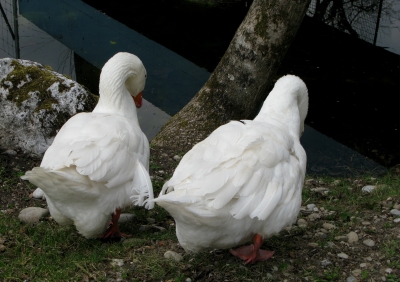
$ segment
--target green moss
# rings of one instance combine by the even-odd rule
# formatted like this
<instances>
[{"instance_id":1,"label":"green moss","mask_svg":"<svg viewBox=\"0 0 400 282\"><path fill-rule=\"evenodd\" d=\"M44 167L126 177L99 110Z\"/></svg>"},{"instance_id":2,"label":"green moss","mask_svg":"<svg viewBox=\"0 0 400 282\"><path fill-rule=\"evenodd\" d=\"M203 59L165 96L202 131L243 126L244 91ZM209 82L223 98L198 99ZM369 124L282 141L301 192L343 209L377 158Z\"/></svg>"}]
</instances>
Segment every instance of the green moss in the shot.
<instances>
[{"instance_id":1,"label":"green moss","mask_svg":"<svg viewBox=\"0 0 400 282\"><path fill-rule=\"evenodd\" d=\"M188 122L186 121L181 121L180 123L180 127L182 127L182 128L187 126L188 124Z\"/></svg>"},{"instance_id":2,"label":"green moss","mask_svg":"<svg viewBox=\"0 0 400 282\"><path fill-rule=\"evenodd\" d=\"M40 100L37 107L36 106L35 112L38 112L43 109L50 110L52 110L52 105L58 103L57 100L52 97L46 97L46 99Z\"/></svg>"},{"instance_id":3,"label":"green moss","mask_svg":"<svg viewBox=\"0 0 400 282\"><path fill-rule=\"evenodd\" d=\"M19 108L23 102L31 97L30 93L34 92L38 94L38 103L34 111L35 112L45 109L52 123L50 136L55 136L57 129L61 128L64 123L70 118L70 113L59 111L53 108L53 105L58 104L58 101L51 94L49 87L58 82L58 90L60 94L67 93L76 84L72 83L69 86L63 83L63 79L50 72L51 68L46 66L22 66L17 60L13 60L11 64L14 68L4 79L0 81L0 86L8 90L7 100L13 101ZM78 95L77 99L81 101L85 99L84 107L83 111L92 111L98 102L98 97L90 93L87 96L83 94ZM23 84L22 86L18 87L16 86Z\"/></svg>"},{"instance_id":4,"label":"green moss","mask_svg":"<svg viewBox=\"0 0 400 282\"><path fill-rule=\"evenodd\" d=\"M62 74L65 78L72 80L72 77L68 76L70 75Z\"/></svg>"},{"instance_id":5,"label":"green moss","mask_svg":"<svg viewBox=\"0 0 400 282\"><path fill-rule=\"evenodd\" d=\"M51 71L53 71L52 67L47 65L43 66L44 68L45 69Z\"/></svg>"},{"instance_id":6,"label":"green moss","mask_svg":"<svg viewBox=\"0 0 400 282\"><path fill-rule=\"evenodd\" d=\"M57 102L51 95L48 89L50 86L57 82L59 83L59 93L65 92L71 88L63 84L63 80L53 74L49 70L50 67L30 66L24 66L14 59L11 64L14 68L0 83L0 86L8 89L9 93L7 96L7 100L14 101L18 107L22 102L30 98L29 92L35 92L39 94L39 98L42 102L36 110L39 110L45 108L51 108L51 105ZM11 82L12 86L11 86L5 82ZM21 87L17 87L17 86L24 83ZM30 82L27 82L29 78Z\"/></svg>"}]
</instances>

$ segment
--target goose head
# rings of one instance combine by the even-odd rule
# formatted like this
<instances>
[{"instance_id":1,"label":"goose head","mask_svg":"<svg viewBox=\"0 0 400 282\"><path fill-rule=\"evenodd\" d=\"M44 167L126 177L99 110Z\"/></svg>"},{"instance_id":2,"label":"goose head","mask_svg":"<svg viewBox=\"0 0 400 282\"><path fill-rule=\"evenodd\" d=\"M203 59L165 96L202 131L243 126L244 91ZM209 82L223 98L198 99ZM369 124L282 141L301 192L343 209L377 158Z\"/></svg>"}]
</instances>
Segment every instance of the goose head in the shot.
<instances>
[{"instance_id":1,"label":"goose head","mask_svg":"<svg viewBox=\"0 0 400 282\"><path fill-rule=\"evenodd\" d=\"M106 62L101 71L99 89L100 98L94 112L105 112L127 114L130 112L136 114L135 106L139 109L142 105L142 93L144 89L147 76L146 70L141 60L136 56L132 54L124 52L120 52L115 55Z\"/></svg>"},{"instance_id":2,"label":"goose head","mask_svg":"<svg viewBox=\"0 0 400 282\"><path fill-rule=\"evenodd\" d=\"M272 118L286 125L291 133L299 137L301 136L304 131L304 124L306 116L307 116L309 101L307 88L304 82L298 77L294 75L287 75L282 77L275 83L274 87L266 99L260 112L254 120L264 120Z\"/></svg>"}]
</instances>

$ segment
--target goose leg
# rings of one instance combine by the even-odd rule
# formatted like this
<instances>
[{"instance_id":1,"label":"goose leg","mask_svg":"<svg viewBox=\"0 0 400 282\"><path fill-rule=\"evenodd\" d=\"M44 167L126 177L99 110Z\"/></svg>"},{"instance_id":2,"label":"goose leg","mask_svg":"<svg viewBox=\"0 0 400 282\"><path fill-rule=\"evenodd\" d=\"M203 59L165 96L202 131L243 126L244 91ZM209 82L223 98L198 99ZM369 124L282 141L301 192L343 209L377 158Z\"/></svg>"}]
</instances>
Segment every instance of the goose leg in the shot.
<instances>
[{"instance_id":1,"label":"goose leg","mask_svg":"<svg viewBox=\"0 0 400 282\"><path fill-rule=\"evenodd\" d=\"M253 244L246 246L241 247L234 250L232 248L230 251L231 254L238 257L243 260L245 260L245 264L254 263L258 261L263 261L267 260L273 256L274 252L274 251L263 250L259 250L263 242L262 236L258 235L260 234L255 234L253 238Z\"/></svg>"},{"instance_id":2,"label":"goose leg","mask_svg":"<svg viewBox=\"0 0 400 282\"><path fill-rule=\"evenodd\" d=\"M130 234L126 234L119 231L118 221L120 217L121 211L118 207L114 213L113 213L112 217L112 221L111 221L109 226L105 232L105 233L106 234L101 237L102 239L124 237L124 238L128 238L132 236Z\"/></svg>"}]
</instances>

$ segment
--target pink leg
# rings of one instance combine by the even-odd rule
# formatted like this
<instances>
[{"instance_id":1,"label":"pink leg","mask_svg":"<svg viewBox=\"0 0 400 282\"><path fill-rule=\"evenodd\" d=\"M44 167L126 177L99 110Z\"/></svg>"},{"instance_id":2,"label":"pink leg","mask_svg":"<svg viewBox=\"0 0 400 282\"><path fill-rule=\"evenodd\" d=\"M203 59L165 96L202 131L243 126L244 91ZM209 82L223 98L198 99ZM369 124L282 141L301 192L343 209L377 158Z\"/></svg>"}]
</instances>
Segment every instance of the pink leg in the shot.
<instances>
[{"instance_id":1,"label":"pink leg","mask_svg":"<svg viewBox=\"0 0 400 282\"><path fill-rule=\"evenodd\" d=\"M274 252L265 250L260 250L261 244L262 246L263 241L262 237L258 234L255 234L253 238L253 244L246 246L244 246L234 250L232 248L230 251L231 254L240 258L240 259L245 260L245 264L254 263L258 261L263 261L267 260L273 256Z\"/></svg>"},{"instance_id":2,"label":"pink leg","mask_svg":"<svg viewBox=\"0 0 400 282\"><path fill-rule=\"evenodd\" d=\"M127 238L131 237L131 235L122 233L119 230L118 222L121 212L121 211L118 207L115 212L112 216L112 221L111 221L109 226L105 232L105 235L100 236L101 239L114 238L122 237Z\"/></svg>"}]
</instances>

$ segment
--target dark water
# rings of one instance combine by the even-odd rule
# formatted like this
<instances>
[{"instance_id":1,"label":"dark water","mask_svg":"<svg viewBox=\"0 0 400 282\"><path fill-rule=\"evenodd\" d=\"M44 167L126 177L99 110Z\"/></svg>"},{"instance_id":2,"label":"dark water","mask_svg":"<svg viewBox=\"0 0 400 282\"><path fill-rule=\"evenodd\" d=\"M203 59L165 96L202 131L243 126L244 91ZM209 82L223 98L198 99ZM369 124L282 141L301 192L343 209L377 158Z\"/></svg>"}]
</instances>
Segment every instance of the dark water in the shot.
<instances>
[{"instance_id":1,"label":"dark water","mask_svg":"<svg viewBox=\"0 0 400 282\"><path fill-rule=\"evenodd\" d=\"M215 7L194 5L184 1L173 0L169 1L154 0L142 1L85 1L102 12L94 13L92 8L78 0L62 1L44 0L39 3L35 1L20 0L21 26L26 26L21 35L21 53L25 58L53 66L55 70L68 75L90 88L93 93L97 91L99 70L106 60L118 51L128 51L139 55L150 72L145 95L154 104L171 115L183 107L205 82L209 74L206 70L212 71L225 51L236 29L244 17L248 9L243 2ZM306 18L299 31L278 72L277 77L289 73L297 74L306 82L310 93L310 109L306 123L321 132L387 167L400 163L400 147L398 127L400 120L400 114L394 101L399 92L400 61L398 56L347 35L327 26ZM140 124L155 119L158 123L143 126L152 128L153 137L170 116L153 107L146 112L147 116L141 120ZM44 30L52 36L48 37L32 35L35 28L40 33ZM159 47L139 33L169 48ZM103 12L126 25L122 25L105 16ZM185 60L181 56L199 65L203 70Z\"/></svg>"},{"instance_id":2,"label":"dark water","mask_svg":"<svg viewBox=\"0 0 400 282\"><path fill-rule=\"evenodd\" d=\"M400 141L399 137L400 112L396 103L394 102L400 91L400 61L399 56L337 30L306 17L278 72L277 77L290 73L300 76L308 85L310 96L310 108L306 123L315 129L387 167L400 163ZM87 3L152 39L167 47L200 66L212 71L225 51L235 31L247 13L246 1L215 7L194 5L181 0L167 1L155 0L126 2L121 0L107 1L83 0ZM395 28L393 34L395 42L398 35ZM133 18L131 11L139 11ZM377 43L386 46L385 40Z\"/></svg>"}]
</instances>

